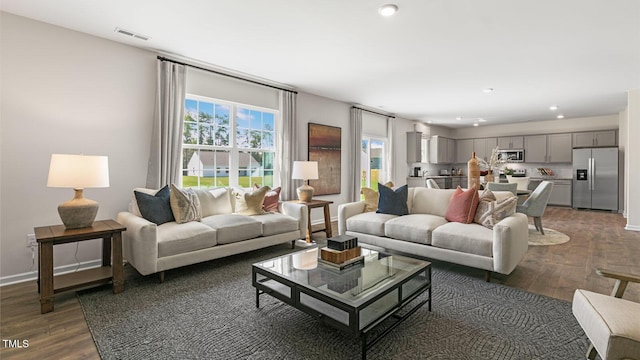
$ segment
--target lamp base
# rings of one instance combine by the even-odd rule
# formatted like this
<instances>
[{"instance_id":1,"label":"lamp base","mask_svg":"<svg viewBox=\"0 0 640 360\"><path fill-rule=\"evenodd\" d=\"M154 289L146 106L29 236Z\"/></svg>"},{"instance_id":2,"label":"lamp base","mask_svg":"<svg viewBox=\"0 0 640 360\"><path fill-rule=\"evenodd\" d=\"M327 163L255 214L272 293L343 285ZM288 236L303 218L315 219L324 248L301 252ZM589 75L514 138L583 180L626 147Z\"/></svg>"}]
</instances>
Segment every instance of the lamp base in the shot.
<instances>
[{"instance_id":1,"label":"lamp base","mask_svg":"<svg viewBox=\"0 0 640 360\"><path fill-rule=\"evenodd\" d=\"M314 188L305 183L301 186L297 188L297 193L299 200L303 202L307 202L311 201L313 196L314 190Z\"/></svg>"},{"instance_id":2,"label":"lamp base","mask_svg":"<svg viewBox=\"0 0 640 360\"><path fill-rule=\"evenodd\" d=\"M74 189L75 193L74 198L59 205L58 210L59 215L66 229L73 229L84 228L92 226L97 214L99 206L96 201L84 198L83 193L83 189Z\"/></svg>"}]
</instances>

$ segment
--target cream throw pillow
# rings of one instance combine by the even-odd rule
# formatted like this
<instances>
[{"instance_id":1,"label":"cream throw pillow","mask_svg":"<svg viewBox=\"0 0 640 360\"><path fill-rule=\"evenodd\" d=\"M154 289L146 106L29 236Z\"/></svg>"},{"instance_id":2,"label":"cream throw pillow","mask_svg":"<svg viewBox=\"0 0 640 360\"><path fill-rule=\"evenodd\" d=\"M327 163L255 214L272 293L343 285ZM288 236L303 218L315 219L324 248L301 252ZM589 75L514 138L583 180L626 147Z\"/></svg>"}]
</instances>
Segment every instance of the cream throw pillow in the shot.
<instances>
[{"instance_id":1,"label":"cream throw pillow","mask_svg":"<svg viewBox=\"0 0 640 360\"><path fill-rule=\"evenodd\" d=\"M513 196L508 197L500 201L497 201L495 195L489 190L486 188L480 196L479 202L474 219L475 222L491 229L501 220L515 213L517 202L517 197Z\"/></svg>"},{"instance_id":2,"label":"cream throw pillow","mask_svg":"<svg viewBox=\"0 0 640 360\"><path fill-rule=\"evenodd\" d=\"M213 189L193 189L200 201L201 210L203 218L214 215L226 214L230 214L233 212L232 203L232 193L230 188L217 188Z\"/></svg>"},{"instance_id":3,"label":"cream throw pillow","mask_svg":"<svg viewBox=\"0 0 640 360\"><path fill-rule=\"evenodd\" d=\"M259 215L267 213L262 208L264 199L266 194L270 188L265 186L259 189L252 192L245 192L241 190L237 190L235 193L236 202L235 207L235 213L243 215Z\"/></svg>"},{"instance_id":4,"label":"cream throw pillow","mask_svg":"<svg viewBox=\"0 0 640 360\"><path fill-rule=\"evenodd\" d=\"M192 221L200 221L202 217L200 203L199 199L194 190L190 188L183 189L171 184L170 201L171 208L176 222L180 224Z\"/></svg>"}]
</instances>

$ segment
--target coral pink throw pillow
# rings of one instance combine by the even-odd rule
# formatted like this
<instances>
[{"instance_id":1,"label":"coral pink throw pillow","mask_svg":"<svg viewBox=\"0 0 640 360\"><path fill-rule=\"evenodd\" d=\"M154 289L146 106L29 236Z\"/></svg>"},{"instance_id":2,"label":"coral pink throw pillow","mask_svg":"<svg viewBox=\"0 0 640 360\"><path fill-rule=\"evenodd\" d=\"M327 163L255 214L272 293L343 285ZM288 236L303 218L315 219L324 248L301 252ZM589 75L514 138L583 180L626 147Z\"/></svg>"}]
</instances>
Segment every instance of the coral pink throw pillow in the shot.
<instances>
[{"instance_id":1,"label":"coral pink throw pillow","mask_svg":"<svg viewBox=\"0 0 640 360\"><path fill-rule=\"evenodd\" d=\"M281 187L276 187L278 188L270 189L266 194L262 207L264 211L271 212L278 212L279 197L281 191ZM254 183L254 189L258 189L261 187Z\"/></svg>"},{"instance_id":2,"label":"coral pink throw pillow","mask_svg":"<svg viewBox=\"0 0 640 360\"><path fill-rule=\"evenodd\" d=\"M464 191L458 186L451 198L445 216L446 220L453 222L458 222L467 224L473 222L475 214L479 201L478 191L477 191L475 185Z\"/></svg>"}]
</instances>

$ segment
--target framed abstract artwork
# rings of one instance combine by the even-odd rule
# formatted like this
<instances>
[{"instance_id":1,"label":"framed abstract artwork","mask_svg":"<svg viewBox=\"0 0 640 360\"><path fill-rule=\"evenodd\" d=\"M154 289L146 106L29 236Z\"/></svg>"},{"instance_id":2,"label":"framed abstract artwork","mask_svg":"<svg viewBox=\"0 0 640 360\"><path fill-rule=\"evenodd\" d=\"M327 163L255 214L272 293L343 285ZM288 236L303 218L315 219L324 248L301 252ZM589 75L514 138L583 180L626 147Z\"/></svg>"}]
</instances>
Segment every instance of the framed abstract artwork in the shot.
<instances>
[{"instance_id":1,"label":"framed abstract artwork","mask_svg":"<svg viewBox=\"0 0 640 360\"><path fill-rule=\"evenodd\" d=\"M310 186L314 187L314 195L341 194L341 128L313 123L308 123L308 161L318 161L318 168L319 180L309 180Z\"/></svg>"}]
</instances>

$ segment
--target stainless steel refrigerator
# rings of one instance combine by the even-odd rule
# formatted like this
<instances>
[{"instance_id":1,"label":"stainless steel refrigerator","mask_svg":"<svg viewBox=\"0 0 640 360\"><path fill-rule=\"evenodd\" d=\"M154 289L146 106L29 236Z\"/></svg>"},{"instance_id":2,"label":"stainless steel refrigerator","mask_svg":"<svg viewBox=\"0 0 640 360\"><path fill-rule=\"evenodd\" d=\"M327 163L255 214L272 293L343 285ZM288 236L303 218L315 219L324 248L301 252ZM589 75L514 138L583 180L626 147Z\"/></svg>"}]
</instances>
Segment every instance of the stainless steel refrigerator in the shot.
<instances>
[{"instance_id":1,"label":"stainless steel refrigerator","mask_svg":"<svg viewBox=\"0 0 640 360\"><path fill-rule=\"evenodd\" d=\"M583 208L618 211L618 147L609 147L607 148L589 148L573 149L573 208Z\"/></svg>"}]
</instances>

